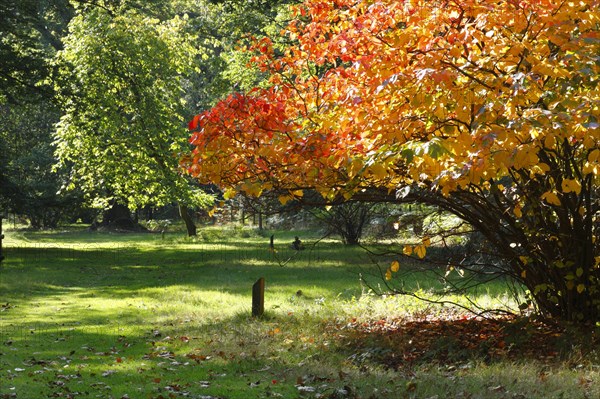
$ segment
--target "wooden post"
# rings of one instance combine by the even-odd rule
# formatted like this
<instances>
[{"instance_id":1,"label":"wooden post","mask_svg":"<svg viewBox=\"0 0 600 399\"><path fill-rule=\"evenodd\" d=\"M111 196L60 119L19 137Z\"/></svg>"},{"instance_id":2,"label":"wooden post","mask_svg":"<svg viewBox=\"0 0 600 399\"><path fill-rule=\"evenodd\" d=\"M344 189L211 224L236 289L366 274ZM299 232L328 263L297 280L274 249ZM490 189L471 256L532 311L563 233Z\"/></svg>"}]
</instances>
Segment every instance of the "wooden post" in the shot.
<instances>
[{"instance_id":1,"label":"wooden post","mask_svg":"<svg viewBox=\"0 0 600 399\"><path fill-rule=\"evenodd\" d=\"M252 317L261 317L264 313L264 297L265 279L261 276L252 287Z\"/></svg>"},{"instance_id":2,"label":"wooden post","mask_svg":"<svg viewBox=\"0 0 600 399\"><path fill-rule=\"evenodd\" d=\"M4 256L2 252L2 240L4 239L4 235L2 231L2 220L3 218L0 214L0 264L4 258Z\"/></svg>"}]
</instances>

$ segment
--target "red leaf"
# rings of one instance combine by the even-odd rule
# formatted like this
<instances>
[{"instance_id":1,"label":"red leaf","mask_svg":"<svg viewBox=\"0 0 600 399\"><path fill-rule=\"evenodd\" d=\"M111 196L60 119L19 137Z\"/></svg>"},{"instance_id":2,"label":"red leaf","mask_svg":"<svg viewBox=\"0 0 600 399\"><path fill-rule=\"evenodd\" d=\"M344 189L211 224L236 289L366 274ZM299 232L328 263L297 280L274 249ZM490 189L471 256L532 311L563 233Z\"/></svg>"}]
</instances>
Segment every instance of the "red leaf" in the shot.
<instances>
[{"instance_id":1,"label":"red leaf","mask_svg":"<svg viewBox=\"0 0 600 399\"><path fill-rule=\"evenodd\" d=\"M197 115L189 122L188 126L189 130L194 130L198 128L200 117L200 115Z\"/></svg>"}]
</instances>

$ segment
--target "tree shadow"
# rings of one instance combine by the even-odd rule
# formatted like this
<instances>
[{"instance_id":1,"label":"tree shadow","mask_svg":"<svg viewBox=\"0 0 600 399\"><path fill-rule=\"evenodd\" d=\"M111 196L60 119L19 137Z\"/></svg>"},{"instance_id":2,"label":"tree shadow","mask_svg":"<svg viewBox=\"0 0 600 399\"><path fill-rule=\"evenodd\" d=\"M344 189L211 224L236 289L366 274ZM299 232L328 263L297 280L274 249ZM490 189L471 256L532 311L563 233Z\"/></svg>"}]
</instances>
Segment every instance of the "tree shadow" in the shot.
<instances>
[{"instance_id":1,"label":"tree shadow","mask_svg":"<svg viewBox=\"0 0 600 399\"><path fill-rule=\"evenodd\" d=\"M584 330L579 326L567 325L552 321L526 317L508 316L488 319L461 315L439 316L441 317L411 318L367 322L351 321L343 325L334 325L329 327L332 333L338 332L339 344L338 349L347 355L350 360L359 365L364 361L374 362L392 370L408 370L425 365L451 365L455 368L468 363L479 362L490 364L511 361L529 361L533 360L548 364L554 364L571 360L578 361L593 353L597 357L600 352L600 328L594 326Z\"/></svg>"}]
</instances>

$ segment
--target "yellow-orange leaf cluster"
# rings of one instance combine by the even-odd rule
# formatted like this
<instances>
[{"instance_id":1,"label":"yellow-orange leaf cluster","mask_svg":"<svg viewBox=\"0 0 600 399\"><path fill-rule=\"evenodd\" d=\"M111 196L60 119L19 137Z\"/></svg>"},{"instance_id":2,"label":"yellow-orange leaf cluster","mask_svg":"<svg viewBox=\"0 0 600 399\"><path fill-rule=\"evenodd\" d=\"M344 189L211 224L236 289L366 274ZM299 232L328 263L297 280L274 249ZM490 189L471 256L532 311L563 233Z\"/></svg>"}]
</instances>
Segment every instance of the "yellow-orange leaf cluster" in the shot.
<instances>
[{"instance_id":1,"label":"yellow-orange leaf cluster","mask_svg":"<svg viewBox=\"0 0 600 399\"><path fill-rule=\"evenodd\" d=\"M600 5L598 1L525 1L508 0L400 1L308 0L296 8L296 16L285 33L296 43L277 56L269 39L256 42L254 62L270 74L271 87L232 95L191 121L193 152L181 162L197 179L255 195L272 188L291 190L315 188L328 198L343 195L348 198L367 185L395 189L406 184L418 184L441 191L445 196L455 191L486 188L487 181L525 172L530 176L547 176L553 187L542 198L547 204L558 205L562 194L579 194L584 180L600 181L600 92L598 55L600 51ZM553 156L569 150L569 157L583 164L576 175L562 173L564 166Z\"/></svg>"}]
</instances>

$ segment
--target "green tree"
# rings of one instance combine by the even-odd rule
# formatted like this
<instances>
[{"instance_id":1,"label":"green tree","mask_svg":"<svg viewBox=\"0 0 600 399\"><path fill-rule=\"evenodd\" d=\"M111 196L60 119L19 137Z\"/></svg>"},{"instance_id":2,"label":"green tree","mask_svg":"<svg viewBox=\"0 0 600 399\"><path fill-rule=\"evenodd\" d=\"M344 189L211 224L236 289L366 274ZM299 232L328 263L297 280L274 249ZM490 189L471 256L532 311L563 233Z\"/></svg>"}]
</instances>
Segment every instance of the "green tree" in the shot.
<instances>
[{"instance_id":1,"label":"green tree","mask_svg":"<svg viewBox=\"0 0 600 399\"><path fill-rule=\"evenodd\" d=\"M49 61L53 56L55 51L62 47L60 39L72 14L72 9L66 0L43 1L27 0L0 0L0 30L1 34L0 51L0 103L18 103L29 102L40 97L51 98L52 92L48 78L50 74L51 68Z\"/></svg>"},{"instance_id":2,"label":"green tree","mask_svg":"<svg viewBox=\"0 0 600 399\"><path fill-rule=\"evenodd\" d=\"M190 36L186 32L187 18L178 16L162 21L147 16L134 9L121 11L117 14L97 7L78 14L71 22L63 50L57 55L59 98L64 111L56 131L57 152L61 166L69 166L72 170L70 188L80 187L95 205L105 207L114 201L136 208L149 204L156 205L178 202L190 235L195 234L195 227L187 215L187 206L204 206L210 199L193 185L178 171L177 156L187 145L183 119L186 105L182 102L184 79L191 74L196 51Z\"/></svg>"},{"instance_id":3,"label":"green tree","mask_svg":"<svg viewBox=\"0 0 600 399\"><path fill-rule=\"evenodd\" d=\"M284 27L289 16L288 5L294 1L288 0L267 1L226 0L222 1L202 0L174 2L173 11L180 15L189 14L189 31L195 38L195 44L198 50L196 61L197 69L187 82L186 97L189 105L190 117L200 109L210 108L217 101L231 91L248 91L265 79L267 75L249 63L251 57L245 48L252 43L251 37L278 36L279 31Z\"/></svg>"},{"instance_id":4,"label":"green tree","mask_svg":"<svg viewBox=\"0 0 600 399\"><path fill-rule=\"evenodd\" d=\"M60 191L68 177L68 171L64 168L53 171L52 168L56 161L51 140L51 133L58 118L58 110L48 101L38 101L31 104L0 106L0 118L2 125L0 132L0 142L2 142L3 169L0 174L4 176L2 190L3 203L0 208L10 209L17 214L26 216L33 228L55 228L63 218L71 215L79 208L82 201L81 195L77 190L67 193Z\"/></svg>"},{"instance_id":5,"label":"green tree","mask_svg":"<svg viewBox=\"0 0 600 399\"><path fill-rule=\"evenodd\" d=\"M60 219L78 206L78 196L74 193L67 195L59 191L65 180L65 169L52 174L51 168L55 161L52 145L52 133L60 115L55 103L50 78L52 68L51 61L57 51L62 48L61 38L64 34L73 10L67 0L36 1L25 0L21 1L0 1L0 60L0 143L2 155L2 165L0 169L0 207L11 210L28 218L32 226L38 228L55 227Z\"/></svg>"}]
</instances>

